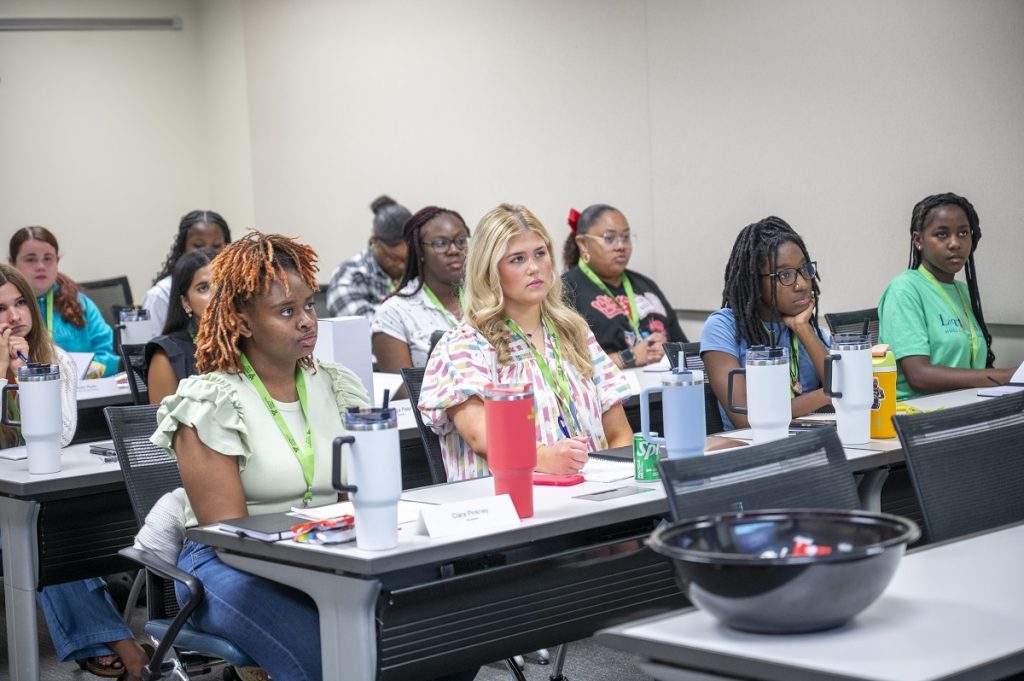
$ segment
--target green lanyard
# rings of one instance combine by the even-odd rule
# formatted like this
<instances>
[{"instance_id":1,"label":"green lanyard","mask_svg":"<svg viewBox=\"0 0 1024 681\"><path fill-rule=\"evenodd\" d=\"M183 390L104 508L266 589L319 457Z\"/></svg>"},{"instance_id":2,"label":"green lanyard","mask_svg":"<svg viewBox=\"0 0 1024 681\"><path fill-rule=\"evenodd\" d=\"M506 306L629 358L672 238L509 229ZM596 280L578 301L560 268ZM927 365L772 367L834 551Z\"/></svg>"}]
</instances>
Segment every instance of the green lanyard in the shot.
<instances>
[{"instance_id":1,"label":"green lanyard","mask_svg":"<svg viewBox=\"0 0 1024 681\"><path fill-rule=\"evenodd\" d=\"M971 367L975 369L979 346L979 342L977 333L971 317L967 310L967 305L963 298L962 291L954 283L953 286L957 291L961 304L961 308L959 311L955 304L945 289L925 266L920 266L917 270L939 292L946 301L956 317L959 320L969 329L971 340ZM963 311L965 319L960 320L960 311Z\"/></svg>"},{"instance_id":2,"label":"green lanyard","mask_svg":"<svg viewBox=\"0 0 1024 681\"><path fill-rule=\"evenodd\" d=\"M515 321L506 317L506 325L513 333L529 347L545 381L556 397L561 412L570 416L577 434L582 434L582 428L572 401L567 378L565 374L561 358L560 342L556 333L549 325L546 319L542 319L542 324L547 333L551 335L554 346L556 363L558 374L558 380L553 376L545 357L534 346L532 342Z\"/></svg>"},{"instance_id":3,"label":"green lanyard","mask_svg":"<svg viewBox=\"0 0 1024 681\"><path fill-rule=\"evenodd\" d=\"M630 281L624 272L622 278L622 285L627 297L629 309L625 310L634 334L634 343L641 339L641 333L639 327L639 314L635 295ZM618 304L618 298L610 289L589 267L586 262L581 260L578 264L582 272L604 293L615 303Z\"/></svg>"},{"instance_id":4,"label":"green lanyard","mask_svg":"<svg viewBox=\"0 0 1024 681\"><path fill-rule=\"evenodd\" d=\"M424 283L422 289L431 301L443 315L450 328L453 328L457 326L457 320L441 302L434 292ZM461 288L459 294L460 302L462 297Z\"/></svg>"},{"instance_id":5,"label":"green lanyard","mask_svg":"<svg viewBox=\"0 0 1024 681\"><path fill-rule=\"evenodd\" d=\"M46 293L46 306L47 310L46 315L46 324L48 332L52 335L53 329L53 304L54 298L53 287Z\"/></svg>"},{"instance_id":6,"label":"green lanyard","mask_svg":"<svg viewBox=\"0 0 1024 681\"><path fill-rule=\"evenodd\" d=\"M291 432L265 387L262 381L243 352L240 359L244 373L255 389L270 412L276 425L290 447L301 468L306 486L306 491L303 496L303 507L307 507L312 499L312 485L314 473L314 458L307 399L305 380L300 366L296 365L295 376L296 386L303 415L306 421L306 429L304 447L300 450Z\"/></svg>"}]
</instances>

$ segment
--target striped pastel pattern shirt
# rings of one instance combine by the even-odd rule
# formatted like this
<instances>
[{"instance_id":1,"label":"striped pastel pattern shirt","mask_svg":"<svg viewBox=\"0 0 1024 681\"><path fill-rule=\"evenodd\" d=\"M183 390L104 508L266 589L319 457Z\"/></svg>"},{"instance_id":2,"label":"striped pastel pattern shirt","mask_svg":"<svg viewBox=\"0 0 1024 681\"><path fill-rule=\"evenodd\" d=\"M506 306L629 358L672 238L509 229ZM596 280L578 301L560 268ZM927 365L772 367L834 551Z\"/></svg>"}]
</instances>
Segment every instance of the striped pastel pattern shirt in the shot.
<instances>
[{"instance_id":1,"label":"striped pastel pattern shirt","mask_svg":"<svg viewBox=\"0 0 1024 681\"><path fill-rule=\"evenodd\" d=\"M496 364L496 351L484 337L466 323L462 323L444 336L431 354L426 369L418 406L426 424L438 434L449 482L490 475L485 458L475 454L458 434L447 410L475 396L482 399L485 386L490 383L515 384L529 383L533 386L536 415L536 442L549 446L564 437L558 425L559 405L555 393L549 389L533 355L526 343L510 334L512 363L491 368ZM608 445L602 422L603 413L630 397L630 388L625 377L598 344L592 333L587 341L595 372L591 379L583 377L569 363L564 364L571 397L581 423L582 434L590 436L597 450L606 449ZM553 375L557 377L554 350L551 338L546 336L546 356ZM565 414L565 421L572 431L572 420Z\"/></svg>"}]
</instances>

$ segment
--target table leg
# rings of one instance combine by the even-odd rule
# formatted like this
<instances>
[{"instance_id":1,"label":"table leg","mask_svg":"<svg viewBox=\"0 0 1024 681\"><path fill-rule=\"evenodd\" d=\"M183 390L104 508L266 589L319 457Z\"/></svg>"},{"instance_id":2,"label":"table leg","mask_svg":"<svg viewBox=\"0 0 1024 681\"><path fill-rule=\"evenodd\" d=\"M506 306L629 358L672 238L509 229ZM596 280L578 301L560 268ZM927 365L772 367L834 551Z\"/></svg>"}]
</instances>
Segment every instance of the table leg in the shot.
<instances>
[{"instance_id":1,"label":"table leg","mask_svg":"<svg viewBox=\"0 0 1024 681\"><path fill-rule=\"evenodd\" d=\"M876 468L863 471L862 476L858 484L858 495L863 509L868 511L877 512L881 512L881 494L883 485L889 474L888 468Z\"/></svg>"},{"instance_id":2,"label":"table leg","mask_svg":"<svg viewBox=\"0 0 1024 681\"><path fill-rule=\"evenodd\" d=\"M315 602L319 611L322 661L324 681L374 681L376 674L376 657L375 608L380 589L379 581L372 579L360 579L217 551L224 563L243 571L293 587L309 595Z\"/></svg>"},{"instance_id":3,"label":"table leg","mask_svg":"<svg viewBox=\"0 0 1024 681\"><path fill-rule=\"evenodd\" d=\"M37 681L39 677L39 652L37 634L36 592L38 575L37 521L39 510L38 502L30 500L0 497L0 530L3 542L3 563L5 606L6 613L10 680L15 681Z\"/></svg>"}]
</instances>

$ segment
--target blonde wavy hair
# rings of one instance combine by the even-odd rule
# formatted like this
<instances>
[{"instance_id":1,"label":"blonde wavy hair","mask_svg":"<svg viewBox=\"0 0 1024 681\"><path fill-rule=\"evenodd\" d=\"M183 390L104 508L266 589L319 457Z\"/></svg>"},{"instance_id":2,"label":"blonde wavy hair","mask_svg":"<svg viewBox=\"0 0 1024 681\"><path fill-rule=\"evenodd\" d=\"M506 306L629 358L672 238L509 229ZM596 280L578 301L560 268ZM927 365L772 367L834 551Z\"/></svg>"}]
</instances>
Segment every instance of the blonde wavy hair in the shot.
<instances>
[{"instance_id":1,"label":"blonde wavy hair","mask_svg":"<svg viewBox=\"0 0 1024 681\"><path fill-rule=\"evenodd\" d=\"M510 364L512 360L509 345L512 335L506 326L505 303L498 267L500 261L507 251L510 240L519 233L532 232L541 237L552 261L552 278L551 287L541 305L541 314L554 329L558 336L564 357L582 376L589 378L593 376L593 366L587 344L589 329L584 319L573 309L564 302L561 278L555 269L551 237L546 229L533 213L524 206L503 203L486 214L480 221L469 244L466 262L464 319L485 337L497 352L497 359L500 364Z\"/></svg>"}]
</instances>

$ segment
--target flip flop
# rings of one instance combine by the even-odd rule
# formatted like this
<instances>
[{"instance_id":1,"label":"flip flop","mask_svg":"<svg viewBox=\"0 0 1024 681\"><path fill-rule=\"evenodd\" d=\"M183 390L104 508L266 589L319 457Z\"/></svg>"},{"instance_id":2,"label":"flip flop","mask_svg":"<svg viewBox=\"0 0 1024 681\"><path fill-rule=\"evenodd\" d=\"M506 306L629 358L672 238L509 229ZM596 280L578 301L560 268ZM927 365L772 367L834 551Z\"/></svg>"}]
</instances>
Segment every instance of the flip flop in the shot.
<instances>
[{"instance_id":1,"label":"flip flop","mask_svg":"<svg viewBox=\"0 0 1024 681\"><path fill-rule=\"evenodd\" d=\"M113 655L113 661L108 665L100 664L99 657L88 658L84 663L84 669L96 676L106 678L120 678L126 675L126 670L119 656Z\"/></svg>"}]
</instances>

